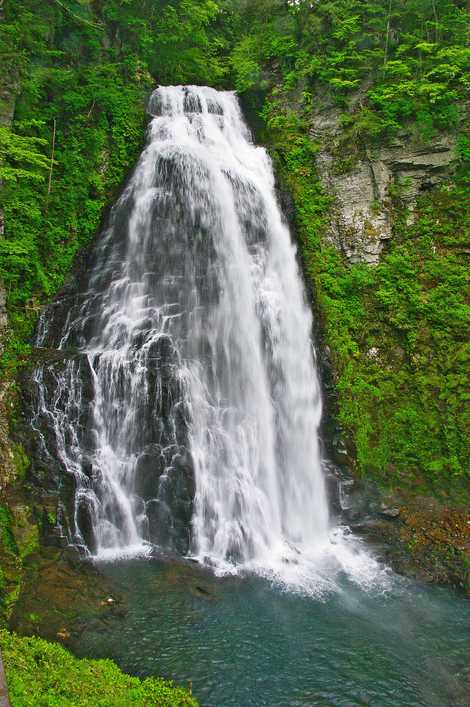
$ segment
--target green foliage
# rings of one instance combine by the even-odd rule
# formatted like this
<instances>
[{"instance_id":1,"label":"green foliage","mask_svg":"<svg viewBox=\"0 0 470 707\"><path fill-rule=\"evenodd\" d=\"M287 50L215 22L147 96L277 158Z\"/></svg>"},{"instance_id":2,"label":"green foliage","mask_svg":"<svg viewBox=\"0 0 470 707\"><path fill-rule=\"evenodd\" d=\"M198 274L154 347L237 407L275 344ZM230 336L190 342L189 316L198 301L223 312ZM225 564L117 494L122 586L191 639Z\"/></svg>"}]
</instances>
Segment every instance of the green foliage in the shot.
<instances>
[{"instance_id":1,"label":"green foliage","mask_svg":"<svg viewBox=\"0 0 470 707\"><path fill-rule=\"evenodd\" d=\"M157 37L154 61L150 63L150 68L162 83L215 83L224 75L224 69L217 56L219 42L210 37L207 30L219 13L218 5L212 0L181 0L165 6L157 23Z\"/></svg>"},{"instance_id":2,"label":"green foliage","mask_svg":"<svg viewBox=\"0 0 470 707\"><path fill-rule=\"evenodd\" d=\"M470 15L467 6L447 0L412 0L404 4L386 0L332 0L315 4L302 0L291 4L288 11L282 3L273 0L257 9L250 3L242 12L245 22L239 22L231 58L237 88L250 96L262 93L263 141L271 143L271 151L292 193L302 250L322 320L326 341L331 351L338 399L338 422L356 446L358 471L393 485L423 483L442 488L461 488L468 476L470 419L466 381L468 387L469 348L465 334L470 329L468 257L469 200L464 195L470 179L469 135L462 131L458 139L459 160L453 184L422 196L415 225L408 226L398 207L406 184L394 184L390 195L396 201L394 235L389 248L378 267L347 266L341 254L322 238L328 219L329 199L316 178L314 157L317 146L308 135L310 116L316 101L343 105L342 124L333 170L338 174L348 172L368 149L385 142L405 126L426 142L442 129L456 131L463 116L458 115L470 84L467 34Z\"/></svg>"},{"instance_id":3,"label":"green foliage","mask_svg":"<svg viewBox=\"0 0 470 707\"><path fill-rule=\"evenodd\" d=\"M60 288L78 251L92 239L100 224L105 208L121 186L137 155L144 138L145 97L157 82L215 82L223 75L224 69L217 57L220 41L209 31L218 14L218 6L211 0L182 0L178 2L124 2L83 3L70 2L37 3L33 0L6 0L4 4L5 19L0 33L0 54L10 57L12 75L21 77L13 125L0 127L0 178L2 182L2 202L5 218L5 237L0 242L0 277L7 289L12 338L3 357L3 367L14 369L29 352L27 344L41 303Z\"/></svg>"},{"instance_id":4,"label":"green foliage","mask_svg":"<svg viewBox=\"0 0 470 707\"><path fill-rule=\"evenodd\" d=\"M231 62L236 72L235 85L237 89L242 92L247 90L258 84L261 77L260 52L257 37L253 36L248 36L241 40L234 49L231 58Z\"/></svg>"},{"instance_id":5,"label":"green foliage","mask_svg":"<svg viewBox=\"0 0 470 707\"><path fill-rule=\"evenodd\" d=\"M16 134L4 126L0 126L0 178L1 182L6 183L12 182L17 185L19 181L28 181L39 182L44 181L44 175L45 171L49 165L47 159L37 148L46 144L43 139L31 137L23 137Z\"/></svg>"},{"instance_id":6,"label":"green foliage","mask_svg":"<svg viewBox=\"0 0 470 707\"><path fill-rule=\"evenodd\" d=\"M0 641L11 703L15 707L26 707L70 705L76 707L95 707L109 705L158 705L159 707L196 706L197 702L188 692L169 681L153 678L141 679L124 674L111 660L99 660L77 659L59 645L34 637L21 637L3 630L0 634Z\"/></svg>"},{"instance_id":7,"label":"green foliage","mask_svg":"<svg viewBox=\"0 0 470 707\"><path fill-rule=\"evenodd\" d=\"M469 274L466 260L470 219L470 204L460 183L422 197L419 206L418 218L411 227L398 222L390 249L376 268L360 264L348 268L337 249L323 245L321 234L325 226L328 200L316 178L312 157L312 144L294 121L285 121L286 109L274 102L265 113L274 142L278 164L283 171L293 193L303 253L323 320L326 340L332 352L338 395L338 421L355 443L359 470L387 484L414 484L419 482L442 488L461 488L470 475L470 412L468 386L470 351L467 333L470 329Z\"/></svg>"},{"instance_id":8,"label":"green foliage","mask_svg":"<svg viewBox=\"0 0 470 707\"><path fill-rule=\"evenodd\" d=\"M19 552L16 543L12 529L12 521L11 514L8 508L5 506L0 505L0 543L5 550L15 555Z\"/></svg>"},{"instance_id":9,"label":"green foliage","mask_svg":"<svg viewBox=\"0 0 470 707\"><path fill-rule=\"evenodd\" d=\"M0 626L4 625L9 615L11 606L18 594L20 578L20 563L19 556L20 552L18 547L13 529L13 520L12 515L9 509L6 505L0 505Z\"/></svg>"},{"instance_id":10,"label":"green foliage","mask_svg":"<svg viewBox=\"0 0 470 707\"><path fill-rule=\"evenodd\" d=\"M360 90L363 95L353 114L362 122L361 130L376 137L393 133L407 120L415 120L423 136L430 137L434 131L457 123L458 117L456 102L469 88L470 80L467 32L470 16L468 8L450 0L415 0L405 3L383 0L333 0L315 4L302 0L291 4L289 10L277 0L260 4L257 12L251 3L241 12L244 19L237 26L238 35L231 55L235 84L239 91L282 84L284 90L301 86L321 95L326 93L345 106L349 104L351 94Z\"/></svg>"}]
</instances>

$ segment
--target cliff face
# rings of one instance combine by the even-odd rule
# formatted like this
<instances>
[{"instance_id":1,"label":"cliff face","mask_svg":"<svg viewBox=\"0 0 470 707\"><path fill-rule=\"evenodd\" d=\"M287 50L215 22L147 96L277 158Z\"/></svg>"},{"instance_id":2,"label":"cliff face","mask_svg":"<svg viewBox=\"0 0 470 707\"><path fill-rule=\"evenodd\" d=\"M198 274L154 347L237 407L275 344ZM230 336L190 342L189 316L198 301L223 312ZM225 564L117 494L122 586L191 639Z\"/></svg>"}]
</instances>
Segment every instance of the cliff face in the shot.
<instances>
[{"instance_id":1,"label":"cliff face","mask_svg":"<svg viewBox=\"0 0 470 707\"><path fill-rule=\"evenodd\" d=\"M342 252L350 264L358 263L377 264L385 244L392 236L394 217L393 201L399 197L401 207L408 209L407 223L412 224L418 196L441 184L449 177L455 157L456 134L438 134L432 139L424 141L412 130L403 130L386 144L345 144L345 131L341 121L341 111L338 106L329 104L312 114L310 132L311 140L321 146L315 160L318 174L326 191L332 199L329 223L325 238Z\"/></svg>"}]
</instances>

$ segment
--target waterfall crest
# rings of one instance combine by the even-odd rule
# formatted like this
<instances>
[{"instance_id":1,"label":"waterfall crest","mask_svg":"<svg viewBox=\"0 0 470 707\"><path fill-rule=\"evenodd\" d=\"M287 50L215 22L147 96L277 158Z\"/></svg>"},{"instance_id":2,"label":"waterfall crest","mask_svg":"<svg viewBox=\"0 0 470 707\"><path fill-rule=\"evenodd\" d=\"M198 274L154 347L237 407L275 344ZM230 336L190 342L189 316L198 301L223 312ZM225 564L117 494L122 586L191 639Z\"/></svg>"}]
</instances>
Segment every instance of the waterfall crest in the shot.
<instances>
[{"instance_id":1,"label":"waterfall crest","mask_svg":"<svg viewBox=\"0 0 470 707\"><path fill-rule=\"evenodd\" d=\"M92 266L80 291L64 304L50 306L41 319L37 345L71 353L59 363L37 368L35 376L41 394L33 425L41 438L44 456L56 457L75 484L71 540L99 558L140 553L151 545L190 555L222 572L247 569L298 580L323 563L330 566L332 543L318 441L321 401L311 340L312 318L306 302L294 246L276 200L272 166L266 151L252 142L234 93L193 86L158 87L149 100L150 122L147 145L92 254ZM349 565L335 549L336 564Z\"/></svg>"}]
</instances>

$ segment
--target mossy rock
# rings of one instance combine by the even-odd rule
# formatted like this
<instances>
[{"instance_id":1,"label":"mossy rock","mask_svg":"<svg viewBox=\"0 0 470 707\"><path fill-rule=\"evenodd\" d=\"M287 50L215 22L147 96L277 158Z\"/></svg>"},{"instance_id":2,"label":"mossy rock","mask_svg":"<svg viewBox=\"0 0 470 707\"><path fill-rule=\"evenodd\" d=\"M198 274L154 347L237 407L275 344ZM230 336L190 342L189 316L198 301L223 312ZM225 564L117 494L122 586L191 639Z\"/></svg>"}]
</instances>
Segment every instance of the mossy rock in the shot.
<instances>
[{"instance_id":1,"label":"mossy rock","mask_svg":"<svg viewBox=\"0 0 470 707\"><path fill-rule=\"evenodd\" d=\"M49 640L59 639L63 641L74 640L89 624L98 624L105 627L110 620L118 620L126 611L121 599L100 572L90 563L83 561L69 549L61 550L50 547L42 547L36 552L29 556L24 568L24 574L19 595L10 620L10 628L24 635L35 633ZM106 602L111 596L113 602Z\"/></svg>"}]
</instances>

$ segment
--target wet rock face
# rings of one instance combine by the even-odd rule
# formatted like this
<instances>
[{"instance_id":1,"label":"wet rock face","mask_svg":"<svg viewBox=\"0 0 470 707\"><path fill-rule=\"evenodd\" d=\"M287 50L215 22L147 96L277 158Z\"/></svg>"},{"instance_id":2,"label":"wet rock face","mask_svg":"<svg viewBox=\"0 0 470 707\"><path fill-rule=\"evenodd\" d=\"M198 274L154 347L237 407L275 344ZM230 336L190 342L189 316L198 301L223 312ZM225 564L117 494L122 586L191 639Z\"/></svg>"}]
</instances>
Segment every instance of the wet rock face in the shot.
<instances>
[{"instance_id":1,"label":"wet rock face","mask_svg":"<svg viewBox=\"0 0 470 707\"><path fill-rule=\"evenodd\" d=\"M59 350L46 349L40 352L41 356L32 373L25 374L23 384L26 413L32 429L26 444L31 461L30 478L41 494L52 498L56 523L49 527L45 526L47 544L61 547L69 543L76 544L84 554L97 552L97 522L96 503L106 506L108 502L104 472L97 462L93 409L95 402L94 374L88 358L84 353L67 354ZM182 554L188 551L190 539L189 531L194 493L192 462L186 446L187 425L184 407L178 397L175 381L154 361L147 371L150 391L147 405L142 406L135 442L139 450L133 463L133 491L137 514L142 517L142 538ZM124 525L118 507L112 515L117 525Z\"/></svg>"},{"instance_id":2,"label":"wet rock face","mask_svg":"<svg viewBox=\"0 0 470 707\"><path fill-rule=\"evenodd\" d=\"M333 199L328 240L344 253L350 264L364 262L373 265L378 263L385 242L392 237L393 214L392 193L399 193L400 202L408 209L409 222L413 221L413 213L419 193L433 188L449 175L451 163L454 157L455 137L451 135L440 135L425 144L409 133L403 131L389 145L371 146L348 146L346 149L359 147L357 153L346 153L340 139L345 131L340 122L341 110L336 106L322 105L312 118L311 138L321 146L316 159L318 172L324 186Z\"/></svg>"},{"instance_id":3,"label":"wet rock face","mask_svg":"<svg viewBox=\"0 0 470 707\"><path fill-rule=\"evenodd\" d=\"M108 468L102 460L103 439L99 440L99 417L104 409L108 440L120 453L112 463L129 477L128 490L141 538L173 552L186 553L189 548L194 489L192 461L187 450L188 413L184 401L178 371L178 355L169 336L154 336L154 322L143 319L132 337L125 342L126 352L121 361L105 350L90 353L90 343L106 323L103 313L103 300L109 287L108 272L102 272L101 281L90 295L89 262L101 251L108 256L102 242L96 245L86 262L81 263L64 288L44 312L39 323L36 339L41 345L33 351L33 368L23 374L22 387L29 430L22 435L31 463L30 478L41 497L47 495L56 523L44 523L46 544L60 547L72 543L84 554L96 554L108 525L123 530L123 544L129 539L124 536L126 525L124 509L114 497ZM125 420L132 405L135 416L132 421ZM119 255L119 223L115 241ZM103 379L109 380L109 386L101 384Z\"/></svg>"}]
</instances>

